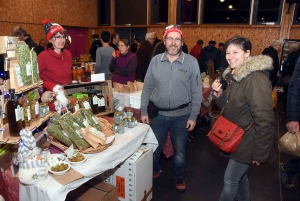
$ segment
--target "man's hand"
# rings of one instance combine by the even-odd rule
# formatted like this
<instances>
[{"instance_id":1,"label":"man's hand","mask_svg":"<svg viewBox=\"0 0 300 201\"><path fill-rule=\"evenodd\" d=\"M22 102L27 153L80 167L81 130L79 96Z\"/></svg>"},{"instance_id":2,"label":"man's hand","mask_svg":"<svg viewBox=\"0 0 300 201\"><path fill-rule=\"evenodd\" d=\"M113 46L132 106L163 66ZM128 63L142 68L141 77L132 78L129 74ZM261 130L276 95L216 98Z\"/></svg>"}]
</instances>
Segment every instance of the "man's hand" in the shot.
<instances>
[{"instance_id":1,"label":"man's hand","mask_svg":"<svg viewBox=\"0 0 300 201\"><path fill-rule=\"evenodd\" d=\"M287 123L286 126L289 132L292 133L299 133L299 122L293 121L291 121Z\"/></svg>"},{"instance_id":2,"label":"man's hand","mask_svg":"<svg viewBox=\"0 0 300 201\"><path fill-rule=\"evenodd\" d=\"M149 124L150 123L149 118L148 116L141 116L141 119L142 123L147 124Z\"/></svg>"},{"instance_id":3,"label":"man's hand","mask_svg":"<svg viewBox=\"0 0 300 201\"><path fill-rule=\"evenodd\" d=\"M192 131L194 128L196 124L196 122L191 120L189 120L188 119L186 128L188 128L188 131Z\"/></svg>"}]
</instances>

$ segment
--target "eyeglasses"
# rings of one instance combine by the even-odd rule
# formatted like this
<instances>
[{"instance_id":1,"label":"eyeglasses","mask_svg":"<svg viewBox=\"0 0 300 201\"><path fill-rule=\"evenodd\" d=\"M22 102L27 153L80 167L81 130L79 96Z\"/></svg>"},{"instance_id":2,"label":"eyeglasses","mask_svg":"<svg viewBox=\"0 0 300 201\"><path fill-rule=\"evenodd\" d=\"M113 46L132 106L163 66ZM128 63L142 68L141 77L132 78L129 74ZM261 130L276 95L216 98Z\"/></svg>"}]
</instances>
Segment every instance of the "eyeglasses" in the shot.
<instances>
[{"instance_id":1,"label":"eyeglasses","mask_svg":"<svg viewBox=\"0 0 300 201\"><path fill-rule=\"evenodd\" d=\"M60 35L58 36L53 36L53 38L54 40L59 39L66 40L66 36Z\"/></svg>"},{"instance_id":2,"label":"eyeglasses","mask_svg":"<svg viewBox=\"0 0 300 201\"><path fill-rule=\"evenodd\" d=\"M177 38L167 37L165 40L169 42L171 42L176 41L174 42L178 43L182 41L181 38Z\"/></svg>"}]
</instances>

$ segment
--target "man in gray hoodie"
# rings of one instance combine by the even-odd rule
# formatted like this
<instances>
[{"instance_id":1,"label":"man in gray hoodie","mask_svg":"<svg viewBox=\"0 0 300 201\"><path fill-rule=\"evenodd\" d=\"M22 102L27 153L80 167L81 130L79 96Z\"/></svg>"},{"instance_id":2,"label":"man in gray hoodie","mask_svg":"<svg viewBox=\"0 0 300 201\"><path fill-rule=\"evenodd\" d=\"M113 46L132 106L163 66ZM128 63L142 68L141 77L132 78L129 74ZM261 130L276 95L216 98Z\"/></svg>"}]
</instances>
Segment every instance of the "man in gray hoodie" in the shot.
<instances>
[{"instance_id":1,"label":"man in gray hoodie","mask_svg":"<svg viewBox=\"0 0 300 201\"><path fill-rule=\"evenodd\" d=\"M202 100L202 82L200 74L198 62L195 58L182 52L182 48L184 36L179 25L171 25L165 28L163 37L166 51L153 57L150 63L145 77L141 100L141 121L150 125L158 141L159 147L154 151L153 162L153 178L159 177L160 173L160 168L159 164L160 156L169 130L174 150L174 154L172 164L172 174L176 189L183 192L186 188L186 184L183 179L185 168L185 152L188 135L188 131L193 130L196 124L196 119L199 113ZM154 115L150 111L154 104L159 110L158 114Z\"/></svg>"}]
</instances>

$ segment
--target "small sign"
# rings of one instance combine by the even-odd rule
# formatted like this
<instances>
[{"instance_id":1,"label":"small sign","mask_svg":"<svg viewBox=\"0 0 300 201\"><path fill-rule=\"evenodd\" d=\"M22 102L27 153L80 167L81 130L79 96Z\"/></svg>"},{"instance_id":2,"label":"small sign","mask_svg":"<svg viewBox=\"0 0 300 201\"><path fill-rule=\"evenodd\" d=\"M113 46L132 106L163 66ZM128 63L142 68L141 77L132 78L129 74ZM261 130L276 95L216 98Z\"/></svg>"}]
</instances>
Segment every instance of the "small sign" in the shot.
<instances>
[{"instance_id":1,"label":"small sign","mask_svg":"<svg viewBox=\"0 0 300 201\"><path fill-rule=\"evenodd\" d=\"M105 73L101 73L97 74L91 74L91 82L104 81L105 81Z\"/></svg>"}]
</instances>

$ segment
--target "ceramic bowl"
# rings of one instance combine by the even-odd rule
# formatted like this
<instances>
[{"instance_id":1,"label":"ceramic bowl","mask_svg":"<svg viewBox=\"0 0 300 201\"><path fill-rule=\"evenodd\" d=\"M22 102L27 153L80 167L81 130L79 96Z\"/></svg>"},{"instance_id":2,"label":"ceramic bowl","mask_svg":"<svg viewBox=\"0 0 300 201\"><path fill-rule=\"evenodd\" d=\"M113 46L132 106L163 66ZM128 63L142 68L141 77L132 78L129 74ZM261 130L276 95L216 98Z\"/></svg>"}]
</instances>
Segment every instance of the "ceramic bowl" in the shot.
<instances>
[{"instance_id":1,"label":"ceramic bowl","mask_svg":"<svg viewBox=\"0 0 300 201\"><path fill-rule=\"evenodd\" d=\"M68 159L68 157L66 157L66 161L72 165L73 166L75 166L83 164L87 159L87 158L84 154L80 153L80 154L84 156L84 159L82 161L74 162L73 162Z\"/></svg>"},{"instance_id":2,"label":"ceramic bowl","mask_svg":"<svg viewBox=\"0 0 300 201\"><path fill-rule=\"evenodd\" d=\"M61 161L60 163L68 164L68 168L67 169L63 171L57 172L51 170L51 165L48 170L50 170L48 171L55 175L63 175L69 171L71 167L71 165L67 162Z\"/></svg>"}]
</instances>

